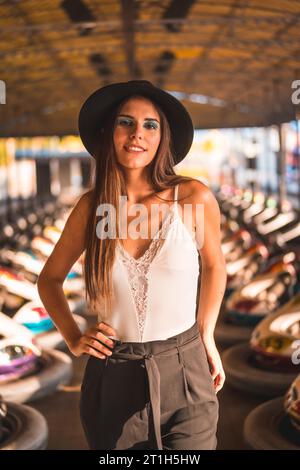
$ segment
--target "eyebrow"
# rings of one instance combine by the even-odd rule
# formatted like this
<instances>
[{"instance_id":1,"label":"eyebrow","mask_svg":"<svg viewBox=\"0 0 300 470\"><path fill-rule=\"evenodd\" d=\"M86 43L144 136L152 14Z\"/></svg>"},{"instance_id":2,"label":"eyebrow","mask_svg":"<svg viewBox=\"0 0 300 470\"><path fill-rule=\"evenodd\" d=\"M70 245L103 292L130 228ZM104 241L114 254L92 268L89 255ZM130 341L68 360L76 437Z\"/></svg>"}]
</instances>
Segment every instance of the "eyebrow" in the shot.
<instances>
[{"instance_id":1,"label":"eyebrow","mask_svg":"<svg viewBox=\"0 0 300 470\"><path fill-rule=\"evenodd\" d=\"M159 123L159 121L157 119L153 118L146 118L143 120L148 121L155 121ZM121 116L130 118L134 119L134 117L129 115L123 114L119 114L118 117Z\"/></svg>"}]
</instances>

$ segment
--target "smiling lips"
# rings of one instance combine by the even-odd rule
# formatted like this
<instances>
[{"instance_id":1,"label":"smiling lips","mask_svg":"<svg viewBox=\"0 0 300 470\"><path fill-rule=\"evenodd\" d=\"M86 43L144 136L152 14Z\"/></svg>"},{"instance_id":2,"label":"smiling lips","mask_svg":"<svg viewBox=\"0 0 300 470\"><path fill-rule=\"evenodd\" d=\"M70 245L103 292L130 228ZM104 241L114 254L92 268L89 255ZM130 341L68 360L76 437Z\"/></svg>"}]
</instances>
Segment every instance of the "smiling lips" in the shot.
<instances>
[{"instance_id":1,"label":"smiling lips","mask_svg":"<svg viewBox=\"0 0 300 470\"><path fill-rule=\"evenodd\" d=\"M130 153L141 153L145 151L146 150L139 146L124 146L125 150Z\"/></svg>"}]
</instances>

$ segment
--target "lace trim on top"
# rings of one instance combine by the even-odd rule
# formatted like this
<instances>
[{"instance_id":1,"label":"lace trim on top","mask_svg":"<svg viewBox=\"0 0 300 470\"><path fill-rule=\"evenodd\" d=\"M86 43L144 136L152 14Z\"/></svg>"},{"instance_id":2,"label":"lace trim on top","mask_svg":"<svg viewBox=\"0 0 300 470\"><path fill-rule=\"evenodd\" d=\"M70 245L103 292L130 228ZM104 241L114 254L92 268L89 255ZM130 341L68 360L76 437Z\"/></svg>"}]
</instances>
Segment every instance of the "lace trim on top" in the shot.
<instances>
[{"instance_id":1,"label":"lace trim on top","mask_svg":"<svg viewBox=\"0 0 300 470\"><path fill-rule=\"evenodd\" d=\"M165 241L166 234L175 218L175 214L174 207L172 207L169 212L160 228L151 241L149 246L142 256L136 259L127 252L118 239L118 245L120 257L127 270L129 283L136 308L138 325L140 334L140 340L142 341L148 306L148 287L149 281L148 277L150 266Z\"/></svg>"}]
</instances>

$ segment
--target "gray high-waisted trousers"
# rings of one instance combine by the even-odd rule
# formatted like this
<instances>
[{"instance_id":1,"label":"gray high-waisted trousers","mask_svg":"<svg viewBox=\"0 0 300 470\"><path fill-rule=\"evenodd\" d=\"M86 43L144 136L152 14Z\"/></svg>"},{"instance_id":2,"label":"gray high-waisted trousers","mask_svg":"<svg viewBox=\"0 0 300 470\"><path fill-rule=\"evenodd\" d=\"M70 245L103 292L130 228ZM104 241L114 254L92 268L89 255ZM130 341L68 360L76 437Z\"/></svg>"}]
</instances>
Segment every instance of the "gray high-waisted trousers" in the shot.
<instances>
[{"instance_id":1,"label":"gray high-waisted trousers","mask_svg":"<svg viewBox=\"0 0 300 470\"><path fill-rule=\"evenodd\" d=\"M81 389L80 406L81 421L90 448L98 450L143 449L163 449L192 450L215 449L217 444L216 433L219 406L210 372L206 354L199 331L198 323L196 322L191 328L179 334L164 340L144 342L116 342L112 355L106 359L100 359L90 356L87 363Z\"/></svg>"}]
</instances>

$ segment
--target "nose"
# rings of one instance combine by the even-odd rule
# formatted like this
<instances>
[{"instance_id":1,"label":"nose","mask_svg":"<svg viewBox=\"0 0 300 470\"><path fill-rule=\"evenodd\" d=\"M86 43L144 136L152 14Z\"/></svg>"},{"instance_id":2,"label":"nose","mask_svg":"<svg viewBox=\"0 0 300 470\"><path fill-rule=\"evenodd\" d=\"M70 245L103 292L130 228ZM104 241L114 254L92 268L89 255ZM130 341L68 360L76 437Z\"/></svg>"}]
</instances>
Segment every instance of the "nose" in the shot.
<instances>
[{"instance_id":1,"label":"nose","mask_svg":"<svg viewBox=\"0 0 300 470\"><path fill-rule=\"evenodd\" d=\"M143 137L143 126L137 123L132 128L130 132L130 136L131 140L133 138L142 139Z\"/></svg>"}]
</instances>

